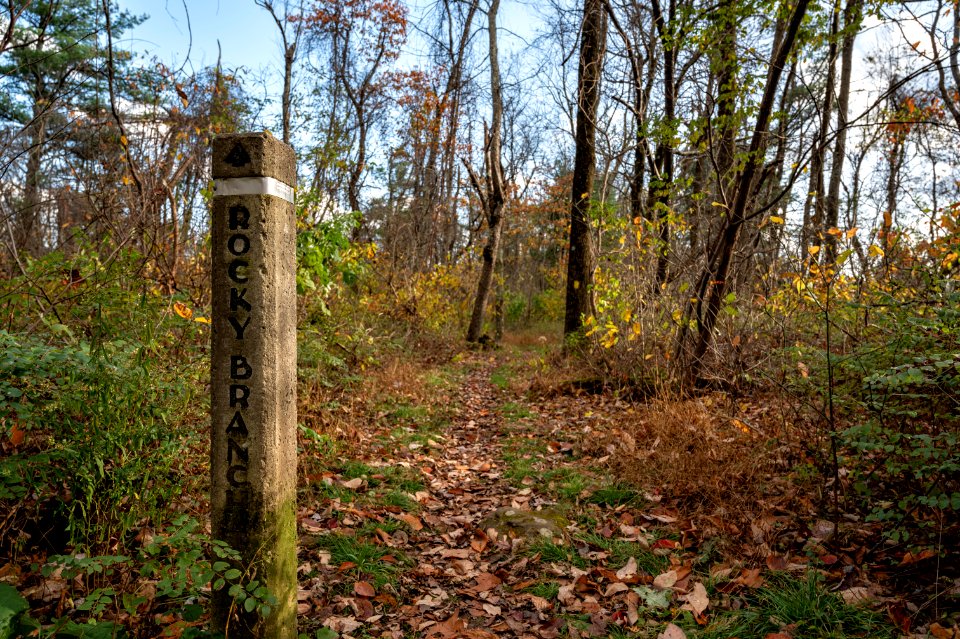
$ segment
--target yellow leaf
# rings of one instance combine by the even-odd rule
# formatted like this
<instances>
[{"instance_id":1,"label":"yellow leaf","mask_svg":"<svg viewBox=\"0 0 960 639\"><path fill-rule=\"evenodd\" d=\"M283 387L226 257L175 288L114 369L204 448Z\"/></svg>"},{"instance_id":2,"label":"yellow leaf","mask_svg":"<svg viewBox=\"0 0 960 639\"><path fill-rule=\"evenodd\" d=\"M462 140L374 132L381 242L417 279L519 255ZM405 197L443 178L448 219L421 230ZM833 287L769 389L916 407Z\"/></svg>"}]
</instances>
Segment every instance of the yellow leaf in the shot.
<instances>
[{"instance_id":1,"label":"yellow leaf","mask_svg":"<svg viewBox=\"0 0 960 639\"><path fill-rule=\"evenodd\" d=\"M193 311L187 306L180 302L175 302L173 306L174 312L179 316L185 319L191 319L193 315Z\"/></svg>"},{"instance_id":2,"label":"yellow leaf","mask_svg":"<svg viewBox=\"0 0 960 639\"><path fill-rule=\"evenodd\" d=\"M121 135L120 138L120 142L121 144L125 149L128 145L128 140L126 136L125 135Z\"/></svg>"},{"instance_id":3,"label":"yellow leaf","mask_svg":"<svg viewBox=\"0 0 960 639\"><path fill-rule=\"evenodd\" d=\"M838 236L842 234L842 230L841 232L840 229L836 227L832 227L826 232L830 235L834 236Z\"/></svg>"},{"instance_id":4,"label":"yellow leaf","mask_svg":"<svg viewBox=\"0 0 960 639\"><path fill-rule=\"evenodd\" d=\"M808 247L808 251L811 256L815 255L819 252L821 247L818 245L815 245Z\"/></svg>"},{"instance_id":5,"label":"yellow leaf","mask_svg":"<svg viewBox=\"0 0 960 639\"><path fill-rule=\"evenodd\" d=\"M771 215L768 220L772 223L781 225L785 222L783 217L779 216Z\"/></svg>"},{"instance_id":6,"label":"yellow leaf","mask_svg":"<svg viewBox=\"0 0 960 639\"><path fill-rule=\"evenodd\" d=\"M630 310L626 310L622 312L621 318L624 323L630 322L631 318L632 318L632 314Z\"/></svg>"},{"instance_id":7,"label":"yellow leaf","mask_svg":"<svg viewBox=\"0 0 960 639\"><path fill-rule=\"evenodd\" d=\"M868 249L868 255L872 257L883 257L884 253L883 249L876 245L871 244Z\"/></svg>"},{"instance_id":8,"label":"yellow leaf","mask_svg":"<svg viewBox=\"0 0 960 639\"><path fill-rule=\"evenodd\" d=\"M733 425L744 434L750 434L750 428L742 421L735 418L731 421Z\"/></svg>"},{"instance_id":9,"label":"yellow leaf","mask_svg":"<svg viewBox=\"0 0 960 639\"><path fill-rule=\"evenodd\" d=\"M845 239L849 239L856 235L858 228L854 227L845 232Z\"/></svg>"},{"instance_id":10,"label":"yellow leaf","mask_svg":"<svg viewBox=\"0 0 960 639\"><path fill-rule=\"evenodd\" d=\"M199 317L194 318L194 321L198 323L206 324L210 324L212 322L209 318L201 316L197 316Z\"/></svg>"},{"instance_id":11,"label":"yellow leaf","mask_svg":"<svg viewBox=\"0 0 960 639\"><path fill-rule=\"evenodd\" d=\"M634 335L639 335L642 331L642 327L640 323L638 322L634 322L631 327L631 330Z\"/></svg>"},{"instance_id":12,"label":"yellow leaf","mask_svg":"<svg viewBox=\"0 0 960 639\"><path fill-rule=\"evenodd\" d=\"M580 285L580 282L578 281L574 281L573 286L575 290L579 289Z\"/></svg>"}]
</instances>

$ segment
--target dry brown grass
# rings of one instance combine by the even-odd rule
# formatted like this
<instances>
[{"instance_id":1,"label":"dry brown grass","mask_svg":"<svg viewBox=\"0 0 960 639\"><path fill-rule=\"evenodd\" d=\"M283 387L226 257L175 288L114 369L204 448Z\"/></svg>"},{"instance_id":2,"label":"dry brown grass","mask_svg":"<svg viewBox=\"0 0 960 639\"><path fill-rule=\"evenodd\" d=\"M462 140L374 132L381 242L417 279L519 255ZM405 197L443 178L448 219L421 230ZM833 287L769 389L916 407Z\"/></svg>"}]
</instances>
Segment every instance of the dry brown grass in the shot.
<instances>
[{"instance_id":1,"label":"dry brown grass","mask_svg":"<svg viewBox=\"0 0 960 639\"><path fill-rule=\"evenodd\" d=\"M656 400L624 413L596 442L608 457L614 471L621 479L639 486L657 487L675 499L696 508L729 510L759 498L766 479L773 474L776 456L771 443L740 420L725 416L722 395L684 400Z\"/></svg>"}]
</instances>

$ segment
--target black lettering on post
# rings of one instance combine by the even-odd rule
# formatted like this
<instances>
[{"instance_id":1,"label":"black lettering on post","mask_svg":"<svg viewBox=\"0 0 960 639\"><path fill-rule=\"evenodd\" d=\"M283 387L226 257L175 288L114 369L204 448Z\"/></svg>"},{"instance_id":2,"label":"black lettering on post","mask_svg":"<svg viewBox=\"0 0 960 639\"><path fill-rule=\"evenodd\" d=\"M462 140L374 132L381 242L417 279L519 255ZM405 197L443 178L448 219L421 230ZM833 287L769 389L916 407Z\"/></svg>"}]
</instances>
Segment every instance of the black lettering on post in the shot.
<instances>
[{"instance_id":1,"label":"black lettering on post","mask_svg":"<svg viewBox=\"0 0 960 639\"><path fill-rule=\"evenodd\" d=\"M234 329L236 339L241 340L244 338L244 333L246 328L250 322L250 316L247 316L246 321L242 324L234 317L229 317L228 320L231 325Z\"/></svg>"},{"instance_id":2,"label":"black lettering on post","mask_svg":"<svg viewBox=\"0 0 960 639\"><path fill-rule=\"evenodd\" d=\"M249 464L249 452L247 448L234 438L228 436L227 443L227 465L234 466L234 455L239 461L246 468Z\"/></svg>"},{"instance_id":3,"label":"black lettering on post","mask_svg":"<svg viewBox=\"0 0 960 639\"><path fill-rule=\"evenodd\" d=\"M228 482L231 486L238 487L247 483L248 483L247 476L247 467L236 465L234 466L230 466L227 471L227 478Z\"/></svg>"},{"instance_id":4,"label":"black lettering on post","mask_svg":"<svg viewBox=\"0 0 960 639\"><path fill-rule=\"evenodd\" d=\"M243 355L231 355L231 378L239 380L247 379L251 377L253 372L252 368Z\"/></svg>"},{"instance_id":5,"label":"black lettering on post","mask_svg":"<svg viewBox=\"0 0 960 639\"><path fill-rule=\"evenodd\" d=\"M247 260L232 260L228 266L228 275L230 279L237 283L246 283L249 278L245 275L248 264ZM240 269L244 269L244 274L239 273Z\"/></svg>"},{"instance_id":6,"label":"black lettering on post","mask_svg":"<svg viewBox=\"0 0 960 639\"><path fill-rule=\"evenodd\" d=\"M249 433L241 412L238 410L234 415L225 432L229 435L235 434L244 437L248 437Z\"/></svg>"},{"instance_id":7,"label":"black lettering on post","mask_svg":"<svg viewBox=\"0 0 960 639\"><path fill-rule=\"evenodd\" d=\"M230 387L230 397L229 406L232 408L239 406L241 408L245 409L249 407L248 396L249 398L249 387L245 385L231 384Z\"/></svg>"},{"instance_id":8,"label":"black lettering on post","mask_svg":"<svg viewBox=\"0 0 960 639\"><path fill-rule=\"evenodd\" d=\"M242 234L237 233L230 237L227 242L227 247L231 254L238 256L242 255L248 252L250 248L250 241L248 237Z\"/></svg>"},{"instance_id":9,"label":"black lettering on post","mask_svg":"<svg viewBox=\"0 0 960 639\"><path fill-rule=\"evenodd\" d=\"M229 230L247 230L249 227L249 221L250 213L248 209L241 205L234 205L228 209L228 222Z\"/></svg>"},{"instance_id":10,"label":"black lettering on post","mask_svg":"<svg viewBox=\"0 0 960 639\"><path fill-rule=\"evenodd\" d=\"M230 288L230 311L236 311L241 308L248 311L252 310L250 303L246 301L245 297L247 289Z\"/></svg>"}]
</instances>

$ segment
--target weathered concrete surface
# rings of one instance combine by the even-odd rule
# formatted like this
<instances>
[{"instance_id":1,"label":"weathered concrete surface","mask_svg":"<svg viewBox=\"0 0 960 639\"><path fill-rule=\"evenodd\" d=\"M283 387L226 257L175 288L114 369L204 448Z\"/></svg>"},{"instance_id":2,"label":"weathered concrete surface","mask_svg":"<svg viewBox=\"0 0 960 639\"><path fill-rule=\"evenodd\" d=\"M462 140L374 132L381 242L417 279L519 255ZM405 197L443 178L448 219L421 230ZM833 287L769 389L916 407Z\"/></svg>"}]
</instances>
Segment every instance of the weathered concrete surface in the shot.
<instances>
[{"instance_id":1,"label":"weathered concrete surface","mask_svg":"<svg viewBox=\"0 0 960 639\"><path fill-rule=\"evenodd\" d=\"M246 579L259 579L279 601L265 620L246 613L223 590L214 596L213 620L218 631L227 628L230 638L248 637L290 639L296 638L296 365L295 216L293 204L271 195L216 196L212 208L212 258L211 475L212 533L214 538L225 541L241 553ZM292 186L295 182L295 161L292 149L267 134L221 136L214 141L213 179L268 176Z\"/></svg>"}]
</instances>

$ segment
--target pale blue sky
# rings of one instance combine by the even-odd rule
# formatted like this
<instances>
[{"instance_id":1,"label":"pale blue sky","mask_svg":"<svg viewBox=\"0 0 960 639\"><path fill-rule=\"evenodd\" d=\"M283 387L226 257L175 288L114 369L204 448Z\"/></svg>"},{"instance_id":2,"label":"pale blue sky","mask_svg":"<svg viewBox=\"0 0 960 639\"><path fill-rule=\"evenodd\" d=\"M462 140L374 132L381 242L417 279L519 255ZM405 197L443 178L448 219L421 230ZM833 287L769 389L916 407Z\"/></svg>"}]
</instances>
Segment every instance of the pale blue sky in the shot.
<instances>
[{"instance_id":1,"label":"pale blue sky","mask_svg":"<svg viewBox=\"0 0 960 639\"><path fill-rule=\"evenodd\" d=\"M127 48L148 58L155 57L169 66L177 68L188 58L196 70L215 63L218 55L217 43L219 39L223 66L232 69L243 66L255 72L263 68L276 69L281 63L276 26L267 12L256 5L253 0L119 0L120 7L135 14L151 16L144 23L124 35L123 41ZM189 27L186 11L189 10Z\"/></svg>"}]
</instances>

